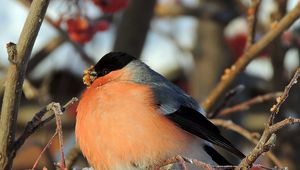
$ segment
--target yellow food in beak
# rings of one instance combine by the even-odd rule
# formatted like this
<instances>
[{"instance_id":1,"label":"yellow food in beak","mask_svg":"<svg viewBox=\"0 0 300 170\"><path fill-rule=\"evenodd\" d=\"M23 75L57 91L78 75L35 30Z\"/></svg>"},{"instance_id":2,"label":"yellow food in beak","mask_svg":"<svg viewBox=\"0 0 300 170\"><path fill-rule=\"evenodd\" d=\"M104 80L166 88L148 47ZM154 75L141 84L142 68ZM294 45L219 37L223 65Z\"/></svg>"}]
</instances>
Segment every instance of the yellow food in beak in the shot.
<instances>
[{"instance_id":1,"label":"yellow food in beak","mask_svg":"<svg viewBox=\"0 0 300 170\"><path fill-rule=\"evenodd\" d=\"M96 74L97 75L94 69L94 66L93 65L88 68L89 69L84 70L83 77L83 83L88 86L90 86L96 78Z\"/></svg>"}]
</instances>

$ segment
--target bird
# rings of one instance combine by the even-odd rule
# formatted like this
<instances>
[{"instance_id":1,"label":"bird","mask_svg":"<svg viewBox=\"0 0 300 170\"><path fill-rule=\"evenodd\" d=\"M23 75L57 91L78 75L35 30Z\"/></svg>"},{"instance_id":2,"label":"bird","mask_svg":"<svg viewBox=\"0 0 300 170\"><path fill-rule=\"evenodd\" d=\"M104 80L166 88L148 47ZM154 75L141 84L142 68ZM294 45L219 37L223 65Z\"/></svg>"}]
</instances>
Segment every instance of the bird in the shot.
<instances>
[{"instance_id":1,"label":"bird","mask_svg":"<svg viewBox=\"0 0 300 170\"><path fill-rule=\"evenodd\" d=\"M212 144L219 146L223 148L239 158L242 159L246 156L237 149L226 139L221 134L219 129L204 116L205 112L196 100L140 60L124 52L110 52L102 57L95 65L90 67L84 71L83 80L87 87L81 96L77 109L76 123L75 132L77 141L84 155L92 167L98 170L141 170L153 169L168 159L178 155L190 158L196 158L203 162L218 165L226 165L230 164L224 157L215 150Z\"/></svg>"}]
</instances>

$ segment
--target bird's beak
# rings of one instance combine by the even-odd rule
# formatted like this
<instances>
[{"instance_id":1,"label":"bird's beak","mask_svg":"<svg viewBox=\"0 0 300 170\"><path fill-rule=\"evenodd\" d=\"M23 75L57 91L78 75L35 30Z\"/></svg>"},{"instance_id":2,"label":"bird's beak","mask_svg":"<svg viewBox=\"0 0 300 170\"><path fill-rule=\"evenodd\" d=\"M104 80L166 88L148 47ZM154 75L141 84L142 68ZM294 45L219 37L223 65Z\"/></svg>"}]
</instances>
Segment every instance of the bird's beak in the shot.
<instances>
[{"instance_id":1,"label":"bird's beak","mask_svg":"<svg viewBox=\"0 0 300 170\"><path fill-rule=\"evenodd\" d=\"M93 65L88 68L89 69L84 70L83 79L83 83L88 86L90 86L97 77L97 74L95 70Z\"/></svg>"}]
</instances>

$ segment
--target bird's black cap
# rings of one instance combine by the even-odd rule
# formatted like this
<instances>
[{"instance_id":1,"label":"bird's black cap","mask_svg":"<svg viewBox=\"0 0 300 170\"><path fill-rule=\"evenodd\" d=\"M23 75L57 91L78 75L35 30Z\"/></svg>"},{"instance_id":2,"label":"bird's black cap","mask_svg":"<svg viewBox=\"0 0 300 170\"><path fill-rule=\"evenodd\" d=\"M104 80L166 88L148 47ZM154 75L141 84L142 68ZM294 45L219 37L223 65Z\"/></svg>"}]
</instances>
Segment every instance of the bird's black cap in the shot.
<instances>
[{"instance_id":1,"label":"bird's black cap","mask_svg":"<svg viewBox=\"0 0 300 170\"><path fill-rule=\"evenodd\" d=\"M94 67L95 72L97 73L97 77L100 77L105 75L115 70L121 69L127 65L129 63L134 60L138 60L136 58L126 53L122 52L110 52L102 57L97 63Z\"/></svg>"}]
</instances>

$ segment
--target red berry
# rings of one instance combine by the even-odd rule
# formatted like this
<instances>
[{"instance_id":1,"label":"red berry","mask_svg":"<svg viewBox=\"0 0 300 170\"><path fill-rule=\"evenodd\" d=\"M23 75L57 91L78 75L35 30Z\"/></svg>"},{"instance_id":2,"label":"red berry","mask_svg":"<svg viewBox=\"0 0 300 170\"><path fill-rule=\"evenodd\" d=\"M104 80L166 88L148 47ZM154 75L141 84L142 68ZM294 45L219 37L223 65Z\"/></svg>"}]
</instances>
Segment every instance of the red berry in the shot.
<instances>
[{"instance_id":1,"label":"red berry","mask_svg":"<svg viewBox=\"0 0 300 170\"><path fill-rule=\"evenodd\" d=\"M99 7L100 7L101 10L106 13L113 13L118 11L126 7L127 7L128 3L128 0L93 0L94 3Z\"/></svg>"},{"instance_id":2,"label":"red berry","mask_svg":"<svg viewBox=\"0 0 300 170\"><path fill-rule=\"evenodd\" d=\"M108 29L109 27L109 22L104 20L102 20L98 22L94 25L93 30L96 32L100 31L104 31Z\"/></svg>"},{"instance_id":3,"label":"red berry","mask_svg":"<svg viewBox=\"0 0 300 170\"><path fill-rule=\"evenodd\" d=\"M247 39L247 35L243 33L239 34L238 34L233 37L226 39L226 41L233 54L235 58L238 58L243 54L245 46L246 46Z\"/></svg>"},{"instance_id":4,"label":"red berry","mask_svg":"<svg viewBox=\"0 0 300 170\"><path fill-rule=\"evenodd\" d=\"M69 36L71 40L81 44L84 44L88 42L93 38L94 34L93 32L88 32L76 33L72 32L74 33L69 33Z\"/></svg>"},{"instance_id":5,"label":"red berry","mask_svg":"<svg viewBox=\"0 0 300 170\"><path fill-rule=\"evenodd\" d=\"M85 18L81 17L77 17L75 18L71 18L67 20L67 27L68 31L83 31L88 29L89 27L89 21Z\"/></svg>"},{"instance_id":6,"label":"red berry","mask_svg":"<svg viewBox=\"0 0 300 170\"><path fill-rule=\"evenodd\" d=\"M67 31L69 35L70 39L76 42L83 44L91 40L94 35L94 33L89 22L86 18L81 17L77 17L75 18L71 18L67 20Z\"/></svg>"}]
</instances>

